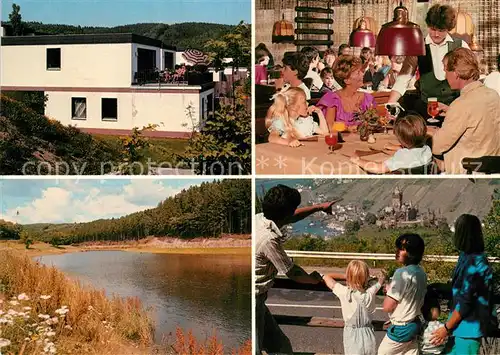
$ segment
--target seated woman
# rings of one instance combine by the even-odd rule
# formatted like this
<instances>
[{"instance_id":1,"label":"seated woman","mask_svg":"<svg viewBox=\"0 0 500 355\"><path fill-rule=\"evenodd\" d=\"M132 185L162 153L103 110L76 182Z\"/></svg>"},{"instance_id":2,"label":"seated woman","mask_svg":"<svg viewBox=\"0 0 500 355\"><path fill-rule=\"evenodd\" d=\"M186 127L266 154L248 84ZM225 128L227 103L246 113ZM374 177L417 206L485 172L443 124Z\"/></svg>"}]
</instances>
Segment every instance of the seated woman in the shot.
<instances>
[{"instance_id":1,"label":"seated woman","mask_svg":"<svg viewBox=\"0 0 500 355\"><path fill-rule=\"evenodd\" d=\"M306 96L303 90L299 88L290 88L282 93L276 93L274 101L270 109L272 119L270 127L268 129L270 133L268 140L272 143L297 147L301 145L298 140L315 134L322 135L328 134L328 130L326 122L320 109L314 106L308 107ZM317 112L320 123L316 123L311 116L313 112Z\"/></svg>"},{"instance_id":2,"label":"seated woman","mask_svg":"<svg viewBox=\"0 0 500 355\"><path fill-rule=\"evenodd\" d=\"M367 93L363 93L358 91L363 85L364 70L359 57L355 57L350 55L340 56L334 65L333 72L335 79L342 88L341 90L326 93L320 100L316 106L322 110L330 129L335 121L344 122L349 130L356 130L358 123L356 120L355 113L366 110L376 105L374 97Z\"/></svg>"}]
</instances>

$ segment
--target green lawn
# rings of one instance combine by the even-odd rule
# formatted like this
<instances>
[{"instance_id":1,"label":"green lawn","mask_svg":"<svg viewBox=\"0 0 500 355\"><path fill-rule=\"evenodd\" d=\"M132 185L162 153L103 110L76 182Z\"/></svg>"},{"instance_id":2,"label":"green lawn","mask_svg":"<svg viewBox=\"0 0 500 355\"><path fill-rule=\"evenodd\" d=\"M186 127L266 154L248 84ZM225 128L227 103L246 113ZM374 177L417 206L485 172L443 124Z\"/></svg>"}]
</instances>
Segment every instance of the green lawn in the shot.
<instances>
[{"instance_id":1,"label":"green lawn","mask_svg":"<svg viewBox=\"0 0 500 355\"><path fill-rule=\"evenodd\" d=\"M147 150L145 154L147 158L151 158L151 162L177 164L178 160L177 155L183 154L188 144L188 139L159 138L148 138L151 145ZM101 135L95 134L94 137L106 142L114 148L118 149L122 149L122 145L120 136L110 135Z\"/></svg>"}]
</instances>

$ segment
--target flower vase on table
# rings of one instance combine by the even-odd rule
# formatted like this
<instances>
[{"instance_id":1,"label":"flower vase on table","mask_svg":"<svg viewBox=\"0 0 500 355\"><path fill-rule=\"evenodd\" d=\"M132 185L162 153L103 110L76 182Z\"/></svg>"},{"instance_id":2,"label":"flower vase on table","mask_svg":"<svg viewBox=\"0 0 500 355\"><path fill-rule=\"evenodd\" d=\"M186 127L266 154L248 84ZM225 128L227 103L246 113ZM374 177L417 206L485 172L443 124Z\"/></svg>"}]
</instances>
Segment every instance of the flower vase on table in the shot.
<instances>
[{"instance_id":1,"label":"flower vase on table","mask_svg":"<svg viewBox=\"0 0 500 355\"><path fill-rule=\"evenodd\" d=\"M370 108L365 111L356 114L356 117L359 122L358 131L360 135L360 141L368 141L369 137L384 126L385 118L380 116L376 108Z\"/></svg>"}]
</instances>

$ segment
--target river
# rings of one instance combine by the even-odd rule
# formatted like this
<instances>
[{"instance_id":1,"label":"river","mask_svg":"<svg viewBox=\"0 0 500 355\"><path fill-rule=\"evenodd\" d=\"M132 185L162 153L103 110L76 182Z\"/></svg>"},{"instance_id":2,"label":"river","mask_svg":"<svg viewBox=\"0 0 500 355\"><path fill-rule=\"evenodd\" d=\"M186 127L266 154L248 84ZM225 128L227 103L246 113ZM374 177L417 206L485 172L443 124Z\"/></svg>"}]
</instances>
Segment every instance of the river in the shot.
<instances>
[{"instance_id":1,"label":"river","mask_svg":"<svg viewBox=\"0 0 500 355\"><path fill-rule=\"evenodd\" d=\"M186 331L191 330L199 340L203 340L217 332L217 336L227 350L238 347L251 336L251 256L158 254L149 253L114 251L94 251L87 252L44 256L36 258L44 264L53 265L68 275L100 289L105 289L107 295L116 294L123 297L139 297L145 307L152 307L156 328L155 339L159 344L164 336L173 340L177 325Z\"/></svg>"}]
</instances>

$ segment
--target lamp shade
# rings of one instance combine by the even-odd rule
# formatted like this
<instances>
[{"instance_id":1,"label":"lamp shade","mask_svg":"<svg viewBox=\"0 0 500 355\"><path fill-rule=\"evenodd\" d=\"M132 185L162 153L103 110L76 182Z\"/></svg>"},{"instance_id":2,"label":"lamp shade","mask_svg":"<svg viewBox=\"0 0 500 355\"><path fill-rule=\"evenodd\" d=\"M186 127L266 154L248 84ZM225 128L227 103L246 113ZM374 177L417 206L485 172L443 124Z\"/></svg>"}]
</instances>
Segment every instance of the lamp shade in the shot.
<instances>
[{"instance_id":1,"label":"lamp shade","mask_svg":"<svg viewBox=\"0 0 500 355\"><path fill-rule=\"evenodd\" d=\"M274 23L272 35L272 43L293 43L294 39L294 26L292 23L285 20L283 14L283 19Z\"/></svg>"},{"instance_id":2,"label":"lamp shade","mask_svg":"<svg viewBox=\"0 0 500 355\"><path fill-rule=\"evenodd\" d=\"M362 19L359 23L359 27L352 32L350 36L349 45L352 47L369 47L371 48L375 47L376 41L375 36L372 31L368 30L366 21Z\"/></svg>"},{"instance_id":3,"label":"lamp shade","mask_svg":"<svg viewBox=\"0 0 500 355\"><path fill-rule=\"evenodd\" d=\"M483 48L482 47L477 41L475 34L473 34L471 38L471 42L469 46L471 51L476 52L483 52Z\"/></svg>"},{"instance_id":4,"label":"lamp shade","mask_svg":"<svg viewBox=\"0 0 500 355\"><path fill-rule=\"evenodd\" d=\"M376 55L401 56L418 56L425 55L425 48L424 37L420 28L417 24L413 23L408 20L408 9L400 4L394 11L394 17L393 21L383 25L377 37L375 52Z\"/></svg>"},{"instance_id":5,"label":"lamp shade","mask_svg":"<svg viewBox=\"0 0 500 355\"><path fill-rule=\"evenodd\" d=\"M475 29L474 23L471 15L459 9L457 15L457 22L455 27L449 32L453 37L462 39L468 43L471 43L471 39L474 33Z\"/></svg>"}]
</instances>

